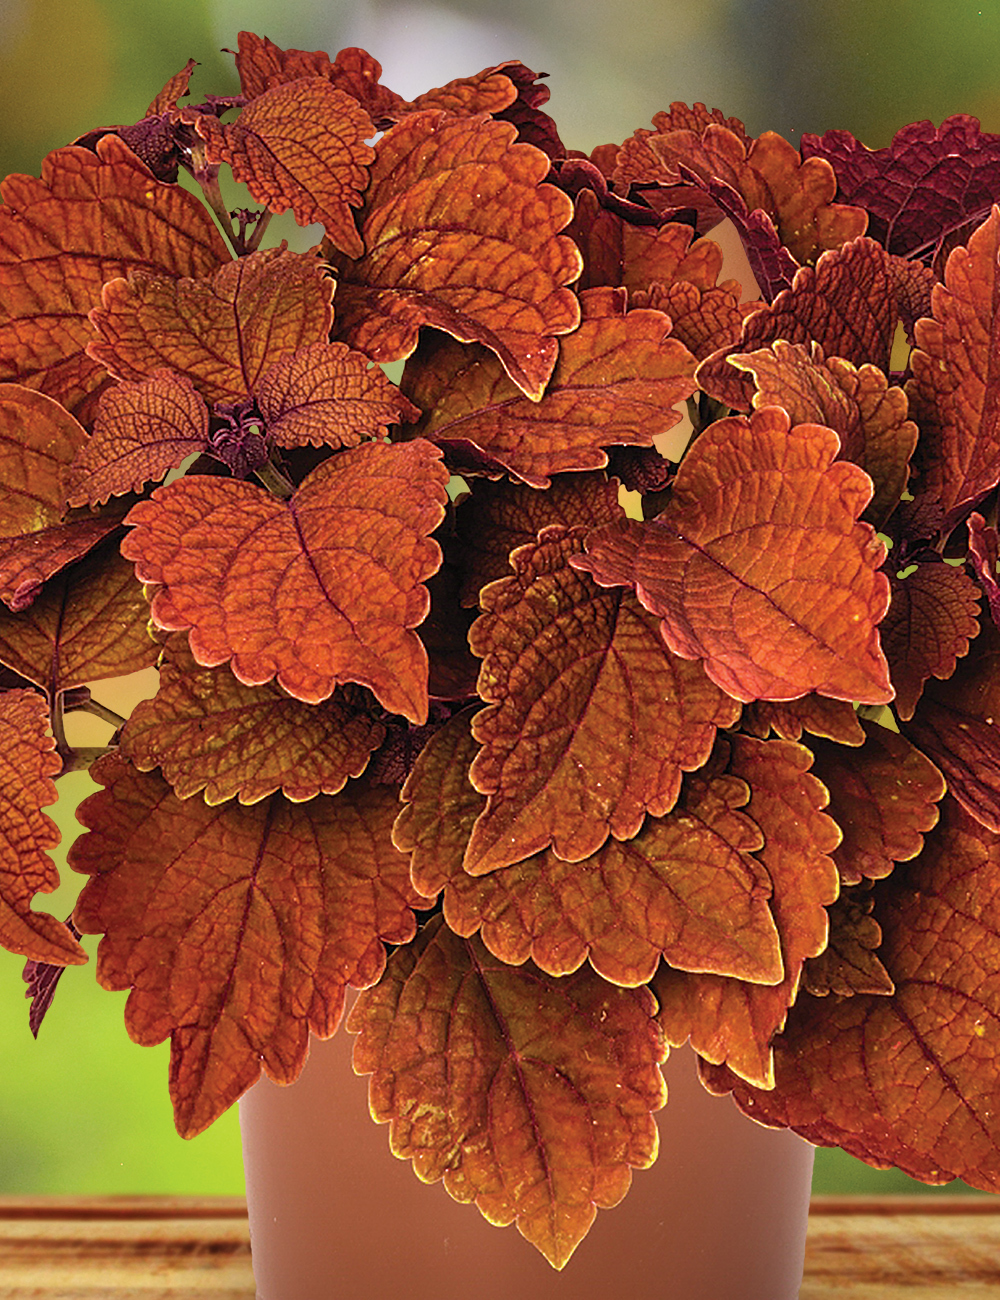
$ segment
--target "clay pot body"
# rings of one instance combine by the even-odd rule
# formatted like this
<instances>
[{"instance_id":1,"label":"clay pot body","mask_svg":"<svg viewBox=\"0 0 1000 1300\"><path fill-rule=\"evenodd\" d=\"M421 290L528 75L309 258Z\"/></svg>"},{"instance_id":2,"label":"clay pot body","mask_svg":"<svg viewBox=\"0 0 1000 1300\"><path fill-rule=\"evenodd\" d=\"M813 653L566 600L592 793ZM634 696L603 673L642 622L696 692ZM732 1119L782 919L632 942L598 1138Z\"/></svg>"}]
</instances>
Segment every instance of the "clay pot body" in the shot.
<instances>
[{"instance_id":1,"label":"clay pot body","mask_svg":"<svg viewBox=\"0 0 1000 1300\"><path fill-rule=\"evenodd\" d=\"M802 1274L813 1148L793 1134L762 1128L743 1116L728 1098L713 1098L700 1086L691 1049L674 1050L665 1068L670 1101L658 1117L661 1151L652 1169L634 1171L632 1187L618 1208L598 1211L596 1222L565 1268L557 1273L515 1229L490 1226L473 1206L456 1204L442 1187L420 1184L409 1165L390 1154L387 1126L372 1123L367 1109L367 1079L355 1076L349 1065L354 1038L342 1028L330 1042L313 1042L309 1062L297 1083L284 1089L263 1078L240 1103L257 1300L503 1300L604 1300L797 1300Z\"/></svg>"}]
</instances>

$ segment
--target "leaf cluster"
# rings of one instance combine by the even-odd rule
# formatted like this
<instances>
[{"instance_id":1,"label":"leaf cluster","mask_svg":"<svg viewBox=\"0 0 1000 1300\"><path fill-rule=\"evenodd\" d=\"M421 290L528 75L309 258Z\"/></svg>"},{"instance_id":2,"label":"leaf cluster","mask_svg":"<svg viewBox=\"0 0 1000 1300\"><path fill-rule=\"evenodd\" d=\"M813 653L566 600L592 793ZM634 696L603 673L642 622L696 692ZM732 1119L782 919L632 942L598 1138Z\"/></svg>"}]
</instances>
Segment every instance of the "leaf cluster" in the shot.
<instances>
[{"instance_id":1,"label":"leaf cluster","mask_svg":"<svg viewBox=\"0 0 1000 1300\"><path fill-rule=\"evenodd\" d=\"M86 961L79 935L99 932L98 980L127 991L126 1027L139 1043L171 1042L170 1089L180 1133L199 1133L260 1076L292 1083L315 1036L336 1033L352 988L356 1062L396 1153L497 1224L515 1223L557 1268L654 1155L666 1052L690 1039L707 1085L759 1119L928 1181L1000 1188L1000 1139L993 1085L1000 1059L1000 589L999 141L966 117L913 125L875 153L842 131L790 144L702 106L672 105L627 141L582 155L562 146L538 74L512 61L407 101L386 87L370 54L290 51L243 32L236 57L242 93L186 105L192 63L165 86L140 122L95 130L3 185L0 212L0 844L0 943L25 957L35 1031L65 966ZM103 789L83 803L70 865L90 878L66 924L31 906L55 885L54 778L86 765ZM90 695L91 684L156 664L160 690L123 720ZM271 212L326 229L309 254L262 243ZM116 728L101 752L68 744L64 714L89 709ZM736 226L756 282L727 279L716 227ZM218 180L227 165L260 207L227 213Z\"/></svg>"}]
</instances>

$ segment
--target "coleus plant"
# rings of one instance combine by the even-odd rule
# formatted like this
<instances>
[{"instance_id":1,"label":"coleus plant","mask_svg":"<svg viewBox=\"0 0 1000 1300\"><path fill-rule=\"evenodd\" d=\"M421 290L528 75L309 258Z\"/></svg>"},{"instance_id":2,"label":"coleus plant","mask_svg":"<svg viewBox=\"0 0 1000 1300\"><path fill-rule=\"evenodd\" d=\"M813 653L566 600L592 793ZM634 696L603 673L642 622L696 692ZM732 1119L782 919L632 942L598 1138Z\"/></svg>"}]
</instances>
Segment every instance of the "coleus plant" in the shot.
<instances>
[{"instance_id":1,"label":"coleus plant","mask_svg":"<svg viewBox=\"0 0 1000 1300\"><path fill-rule=\"evenodd\" d=\"M0 941L25 957L35 1030L65 966L85 962L80 933L102 933L96 975L105 988L128 989L127 1030L141 1044L171 1039L170 1089L180 1133L198 1134L261 1075L292 1083L315 1036L333 1035L354 987L355 1061L396 1152L497 1224L516 1224L556 1267L655 1154L665 1052L690 1039L707 1085L760 1120L926 1180L995 1189L1000 1179L1000 660L997 499L1000 476L1000 141L967 116L907 127L877 152L840 130L793 145L700 106L673 105L627 141L583 155L562 145L536 73L513 61L405 102L363 50L306 54L242 33L236 58L242 93L187 106L190 63L134 124L98 129L44 160L41 178L8 177L0 211L0 638L2 735ZM70 864L90 877L68 922L32 907L55 883L54 777L87 765L102 789L82 803ZM88 684L158 664L159 692L124 721L91 696ZM270 213L288 211L326 234L309 254L261 244ZM727 219L740 234L761 297L745 298L709 233ZM63 717L80 708L119 728L101 752L69 745ZM260 206L227 212L218 177L226 165ZM693 436L657 450L687 408ZM406 359L398 387L381 366Z\"/></svg>"}]
</instances>

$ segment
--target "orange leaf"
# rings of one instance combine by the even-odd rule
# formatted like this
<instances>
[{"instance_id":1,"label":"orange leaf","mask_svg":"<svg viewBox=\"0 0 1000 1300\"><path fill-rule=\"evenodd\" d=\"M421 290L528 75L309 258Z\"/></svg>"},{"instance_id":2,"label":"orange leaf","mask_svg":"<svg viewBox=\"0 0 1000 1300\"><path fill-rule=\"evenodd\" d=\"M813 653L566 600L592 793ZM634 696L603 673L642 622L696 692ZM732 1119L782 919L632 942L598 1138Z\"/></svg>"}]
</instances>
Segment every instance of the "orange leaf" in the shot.
<instances>
[{"instance_id":1,"label":"orange leaf","mask_svg":"<svg viewBox=\"0 0 1000 1300\"><path fill-rule=\"evenodd\" d=\"M808 694L796 700L782 702L754 701L744 708L741 724L743 730L761 739L766 739L772 731L785 740L799 741L804 731L833 740L842 745L859 746L864 744L865 733L851 702L830 699L814 694Z\"/></svg>"},{"instance_id":2,"label":"orange leaf","mask_svg":"<svg viewBox=\"0 0 1000 1300\"><path fill-rule=\"evenodd\" d=\"M754 390L750 381L727 361L731 352L750 353L781 339L794 343L819 343L826 357L840 357L860 368L871 364L888 373L893 339L898 318L896 283L888 253L871 239L860 237L822 255L815 267L803 267L795 273L792 287L779 293L772 303L747 317L738 347L721 349L701 363L696 376L701 387L728 406L749 410Z\"/></svg>"},{"instance_id":3,"label":"orange leaf","mask_svg":"<svg viewBox=\"0 0 1000 1300\"><path fill-rule=\"evenodd\" d=\"M829 910L830 922L830 940L824 952L806 961L803 972L802 988L811 995L822 997L832 993L837 997L849 997L858 994L888 995L894 993L894 985L876 951L882 943L882 931L877 921L870 915L874 901L874 894L846 888Z\"/></svg>"},{"instance_id":4,"label":"orange leaf","mask_svg":"<svg viewBox=\"0 0 1000 1300\"><path fill-rule=\"evenodd\" d=\"M559 475L546 492L539 492L521 483L505 481L493 483L484 479L474 479L471 494L458 505L456 523L464 572L462 599L465 605L478 605L480 590L491 581L511 574L509 557L517 547L535 541L540 530L550 524L595 526L621 516L617 483L596 473Z\"/></svg>"},{"instance_id":5,"label":"orange leaf","mask_svg":"<svg viewBox=\"0 0 1000 1300\"><path fill-rule=\"evenodd\" d=\"M1000 1133L997 1122L996 1081L1000 1060L1000 1003L996 974L1000 961L1000 840L945 798L940 829L929 838L922 856L875 888L875 916L884 934L879 956L896 990L890 995L816 999L802 995L791 1013L786 1031L775 1042L775 1089L762 1093L736 1082L734 1098L743 1110L764 1124L792 1128L813 1143L837 1146L879 1167L893 1165L928 1183L943 1183L958 1176L974 1187L995 1191L1000 1187ZM735 1083L724 1071L708 1071L712 1091L728 1091Z\"/></svg>"},{"instance_id":6,"label":"orange leaf","mask_svg":"<svg viewBox=\"0 0 1000 1300\"><path fill-rule=\"evenodd\" d=\"M1000 207L994 205L990 217L971 234L967 247L954 248L947 260L944 285L937 284L932 291L932 318L921 319L915 327L916 345L911 354L913 377L907 386L927 449L927 487L948 511L958 512L963 505L977 501L1000 481L1000 423L996 414L1000 389L996 373L997 294L1000 289L996 266L1000 247Z\"/></svg>"},{"instance_id":7,"label":"orange leaf","mask_svg":"<svg viewBox=\"0 0 1000 1300\"><path fill-rule=\"evenodd\" d=\"M906 721L912 718L926 681L932 676L943 680L951 677L959 658L967 654L970 641L979 631L979 591L974 581L960 568L939 561L920 565L904 579L891 578L891 604L880 628L881 642L889 664L890 674L896 693L895 708L900 719Z\"/></svg>"},{"instance_id":8,"label":"orange leaf","mask_svg":"<svg viewBox=\"0 0 1000 1300\"><path fill-rule=\"evenodd\" d=\"M121 514L91 518L82 518L63 525L54 525L36 532L6 539L0 538L0 597L14 613L27 608L40 592L43 583L71 563L79 559L121 526Z\"/></svg>"},{"instance_id":9,"label":"orange leaf","mask_svg":"<svg viewBox=\"0 0 1000 1300\"><path fill-rule=\"evenodd\" d=\"M417 419L420 413L394 386L379 367L371 365L368 358L340 343L316 343L290 354L266 371L257 385L254 394L271 439L277 446L326 445L335 447L356 445L365 437L381 438L389 425Z\"/></svg>"},{"instance_id":10,"label":"orange leaf","mask_svg":"<svg viewBox=\"0 0 1000 1300\"><path fill-rule=\"evenodd\" d=\"M798 150L774 132L765 132L753 142L727 126L712 122L689 129L677 129L672 121L663 123L660 132L641 131L623 147L614 176L624 182L677 184L693 175L707 181L722 181L742 197L749 211L762 210L773 220L783 243L799 263L813 262L821 252L865 233L868 217L863 208L833 203L838 183L832 165L821 157L802 159Z\"/></svg>"},{"instance_id":11,"label":"orange leaf","mask_svg":"<svg viewBox=\"0 0 1000 1300\"><path fill-rule=\"evenodd\" d=\"M569 566L569 559L580 551L583 532L555 526L543 530L537 543L520 548L512 557L514 576L499 581L482 592L483 613L468 635L472 650L484 659L477 691L491 707L477 714L472 731L484 747L472 767L472 783L490 798L474 829L465 858L465 869L476 876L521 860L551 844L558 857L574 863L590 856L611 835L622 841L636 835L647 812L661 816L676 803L683 772L701 767L711 751L717 727L734 723L740 708L709 681L699 665L675 658L662 647L655 618L629 593L607 592Z\"/></svg>"},{"instance_id":12,"label":"orange leaf","mask_svg":"<svg viewBox=\"0 0 1000 1300\"><path fill-rule=\"evenodd\" d=\"M406 357L415 349L420 326L433 326L464 342L480 342L497 354L510 377L530 398L539 399L557 361L557 336L571 332L580 320L576 296L563 286L578 278L581 260L572 240L558 234L572 217L571 199L555 187L543 183L551 165L547 156L532 146L515 142L513 126L478 116L451 118L435 110L409 116L380 139L363 210L364 258L344 270L337 287L337 332L341 338L381 363Z\"/></svg>"},{"instance_id":13,"label":"orange leaf","mask_svg":"<svg viewBox=\"0 0 1000 1300\"><path fill-rule=\"evenodd\" d=\"M594 531L588 539L588 555L572 561L604 585L633 584L643 605L661 616L664 640L673 652L687 658L703 658L708 676L736 699L792 699L809 691L847 700L884 703L893 697L876 627L888 605L888 580L878 571L886 552L869 525L856 522L871 497L870 479L851 462L833 462L840 445L834 431L810 423L793 427L783 409L771 406L750 416L720 419L701 434L680 466L669 505L652 523L626 521Z\"/></svg>"},{"instance_id":14,"label":"orange leaf","mask_svg":"<svg viewBox=\"0 0 1000 1300\"><path fill-rule=\"evenodd\" d=\"M561 342L558 361L542 399L531 402L506 375L498 359L483 349L472 351L450 341L434 349L426 362L418 355L409 368L405 391L427 413L417 430L431 441L447 446L469 444L489 463L505 469L535 487L548 487L553 473L603 468L609 462L603 447L616 444L651 446L655 435L671 429L682 417L673 405L694 393L694 358L681 343L669 338L670 320L658 312L626 310L626 296L621 290L593 289L580 296L583 318L580 327Z\"/></svg>"},{"instance_id":15,"label":"orange leaf","mask_svg":"<svg viewBox=\"0 0 1000 1300\"><path fill-rule=\"evenodd\" d=\"M370 443L338 453L311 472L287 503L279 501L249 481L195 476L155 489L152 499L134 506L126 522L137 526L122 544L122 554L135 562L142 581L163 584L151 603L153 620L164 630L191 630L191 648L198 663L210 667L232 660L233 671L245 685L261 685L275 678L294 697L313 704L328 698L340 682L356 681L372 689L386 708L419 722L427 717L427 656L413 628L426 616L429 600L424 582L440 565L440 548L429 536L445 514L447 472L436 448L422 440L404 444Z\"/></svg>"},{"instance_id":16,"label":"orange leaf","mask_svg":"<svg viewBox=\"0 0 1000 1300\"><path fill-rule=\"evenodd\" d=\"M364 50L354 47L340 50L333 63L323 51L307 52L294 49L282 50L270 40L247 32L240 32L236 65L241 79L242 93L251 100L271 88L307 77L324 76L335 87L348 93L381 125L386 117L396 116L406 107L403 98L380 84L382 69L380 64Z\"/></svg>"},{"instance_id":17,"label":"orange leaf","mask_svg":"<svg viewBox=\"0 0 1000 1300\"><path fill-rule=\"evenodd\" d=\"M88 352L118 379L138 381L152 376L161 367L183 371L207 402L234 401L246 396L269 367L303 346L325 340L332 319L331 282L322 277L320 265L310 256L293 253L282 247L256 252L229 263L209 279L177 279L138 270L106 285L91 319L104 340L92 344Z\"/></svg>"},{"instance_id":18,"label":"orange leaf","mask_svg":"<svg viewBox=\"0 0 1000 1300\"><path fill-rule=\"evenodd\" d=\"M98 952L98 977L105 988L132 990L124 1013L131 1038L147 1046L171 1038L170 1088L178 1131L185 1137L200 1133L264 1072L280 1083L292 1083L305 1063L310 1033L330 1037L341 1021L346 986L363 987L379 979L386 963L383 942L406 943L416 931L412 907L427 903L409 886L406 859L392 847L388 834L397 804L392 789L354 783L337 796L293 805L278 795L247 809L231 802L214 808L197 799L179 800L158 776L138 774L115 755L91 769L106 789L83 801L78 814L90 831L71 847L71 866L92 876L78 902L75 919L83 933L105 933Z\"/></svg>"},{"instance_id":19,"label":"orange leaf","mask_svg":"<svg viewBox=\"0 0 1000 1300\"><path fill-rule=\"evenodd\" d=\"M123 383L107 390L101 400L92 436L81 447L67 473L66 497L70 506L96 505L113 496L139 491L146 482L162 479L170 469L180 466L187 456L204 450L209 434L209 412L188 377L160 369L148 380L135 383Z\"/></svg>"},{"instance_id":20,"label":"orange leaf","mask_svg":"<svg viewBox=\"0 0 1000 1300\"><path fill-rule=\"evenodd\" d=\"M813 742L814 773L830 791L830 813L842 829L843 841L833 854L843 884L856 884L864 878L879 878L888 875L896 862L908 861L920 854L926 833L938 822L937 804L945 792L945 780L930 760L898 733L872 723L865 723L866 743L846 754L842 746L826 742Z\"/></svg>"},{"instance_id":21,"label":"orange leaf","mask_svg":"<svg viewBox=\"0 0 1000 1300\"><path fill-rule=\"evenodd\" d=\"M48 582L29 608L17 613L0 612L0 661L51 693L96 680L130 674L155 663L160 649L148 634L149 606L129 564L121 559L112 542L99 548Z\"/></svg>"},{"instance_id":22,"label":"orange leaf","mask_svg":"<svg viewBox=\"0 0 1000 1300\"><path fill-rule=\"evenodd\" d=\"M656 1156L657 1137L652 1112L664 1105L665 1091L657 1064L665 1057L647 989L616 989L588 970L558 981L528 966L513 969L493 959L478 942L461 940L433 921L415 943L394 953L382 983L359 997L347 1027L360 1035L354 1049L354 1070L371 1074L370 1105L376 1121L391 1122L390 1143L395 1155L412 1159L417 1176L427 1182L441 1180L454 1200L474 1203L491 1224L516 1226L557 1269L563 1267L601 1209L616 1205L629 1189L632 1167L647 1168Z\"/></svg>"},{"instance_id":23,"label":"orange leaf","mask_svg":"<svg viewBox=\"0 0 1000 1300\"><path fill-rule=\"evenodd\" d=\"M451 115L468 115L482 113L497 114L517 99L517 89L511 79L495 68L486 68L474 76L455 79L444 86L432 89L418 96L406 106L408 111L424 111L430 109L439 109Z\"/></svg>"},{"instance_id":24,"label":"orange leaf","mask_svg":"<svg viewBox=\"0 0 1000 1300\"><path fill-rule=\"evenodd\" d=\"M918 441L918 428L908 417L908 403L904 390L889 384L883 372L871 364L858 367L836 356L824 361L822 348L777 340L767 349L729 356L729 363L753 375L755 386L753 407L782 405L794 424L812 422L832 427L841 438L841 455L861 466L873 480L876 491L865 517L877 527L883 525L898 503L909 478L909 463Z\"/></svg>"},{"instance_id":25,"label":"orange leaf","mask_svg":"<svg viewBox=\"0 0 1000 1300\"><path fill-rule=\"evenodd\" d=\"M44 161L41 180L15 175L3 181L0 211L0 274L4 287L0 303L0 380L15 380L43 390L74 411L105 379L104 370L84 352L94 334L86 316L99 302L103 283L140 267L145 275L205 276L230 259L222 238L205 204L178 185L157 182L121 140L111 134L99 140L95 151L74 146L56 151Z\"/></svg>"},{"instance_id":26,"label":"orange leaf","mask_svg":"<svg viewBox=\"0 0 1000 1300\"><path fill-rule=\"evenodd\" d=\"M62 763L55 751L55 742L48 729L48 710L45 698L33 690L0 691L0 945L35 961L61 965L86 963L87 956L64 923L45 913L32 910L33 895L53 891L60 883L56 867L46 851L60 842L59 828L41 809L56 802L57 792L52 777L61 771Z\"/></svg>"},{"instance_id":27,"label":"orange leaf","mask_svg":"<svg viewBox=\"0 0 1000 1300\"><path fill-rule=\"evenodd\" d=\"M585 861L569 865L548 851L482 877L471 877L461 868L464 846L483 802L466 774L476 747L464 714L433 736L418 758L404 790L405 808L394 825L394 843L412 851L411 876L423 892L435 893L444 886L443 914L451 930L466 937L478 931L489 950L510 965L530 959L550 975L572 974L586 959L606 980L635 987L650 980L662 956L670 965L766 982L782 979L781 949L767 902L771 887L766 871L749 853L764 842L756 825L739 810L749 797L745 783L729 776L689 777L674 813L647 820L639 834L624 845L610 841Z\"/></svg>"},{"instance_id":28,"label":"orange leaf","mask_svg":"<svg viewBox=\"0 0 1000 1300\"><path fill-rule=\"evenodd\" d=\"M324 78L315 76L275 86L261 93L242 109L234 124L222 124L214 115L198 114L195 126L205 142L205 154L209 163L230 163L235 179L244 182L256 200L275 212L291 209L299 226L322 222L334 247L353 258L364 252L351 209L358 207L368 182L367 168L376 155L366 140L376 133L372 120L351 94L335 88Z\"/></svg>"},{"instance_id":29,"label":"orange leaf","mask_svg":"<svg viewBox=\"0 0 1000 1300\"><path fill-rule=\"evenodd\" d=\"M323 706L304 705L274 686L246 687L227 669L202 668L192 659L182 636L171 637L160 670L159 688L156 697L136 706L121 734L121 753L142 772L158 767L182 800L203 790L206 803L219 804L238 794L241 804L253 804L280 789L290 800L301 801L341 791L348 778L362 775L371 752L381 743L386 729L371 716L353 708L337 694Z\"/></svg>"},{"instance_id":30,"label":"orange leaf","mask_svg":"<svg viewBox=\"0 0 1000 1300\"><path fill-rule=\"evenodd\" d=\"M32 533L61 522L63 514L65 477L74 457L87 440L86 430L61 405L44 394L18 384L0 384L0 420L2 427L0 438L0 536L9 537Z\"/></svg>"},{"instance_id":31,"label":"orange leaf","mask_svg":"<svg viewBox=\"0 0 1000 1300\"><path fill-rule=\"evenodd\" d=\"M841 838L835 822L823 812L828 792L808 770L813 758L805 747L780 740L761 741L735 735L729 771L749 784L752 796L746 811L761 829L765 843L758 855L774 885L769 905L780 936L785 974L781 983L767 986L710 974L692 974L662 967L651 983L661 1004L659 1016L669 1042L678 1046L689 1038L696 1051L711 1063L727 1062L732 1072L765 1088L773 1083L772 1037L782 1026L796 994L804 961L825 949L828 935L827 906L836 899L839 887L837 869L830 856Z\"/></svg>"}]
</instances>

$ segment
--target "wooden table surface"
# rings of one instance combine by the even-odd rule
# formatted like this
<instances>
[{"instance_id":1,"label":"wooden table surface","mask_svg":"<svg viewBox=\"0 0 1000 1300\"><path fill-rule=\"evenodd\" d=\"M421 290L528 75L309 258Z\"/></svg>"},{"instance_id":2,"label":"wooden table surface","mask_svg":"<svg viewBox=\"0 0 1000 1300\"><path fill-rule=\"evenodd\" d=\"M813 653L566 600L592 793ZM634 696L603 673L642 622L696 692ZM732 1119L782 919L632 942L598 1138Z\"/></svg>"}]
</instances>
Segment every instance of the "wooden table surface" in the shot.
<instances>
[{"instance_id":1,"label":"wooden table surface","mask_svg":"<svg viewBox=\"0 0 1000 1300\"><path fill-rule=\"evenodd\" d=\"M0 1300L242 1300L253 1300L254 1291L245 1203L239 1198L111 1198L105 1199L0 1197ZM1000 1197L815 1197L812 1206L802 1300L1000 1300Z\"/></svg>"}]
</instances>

